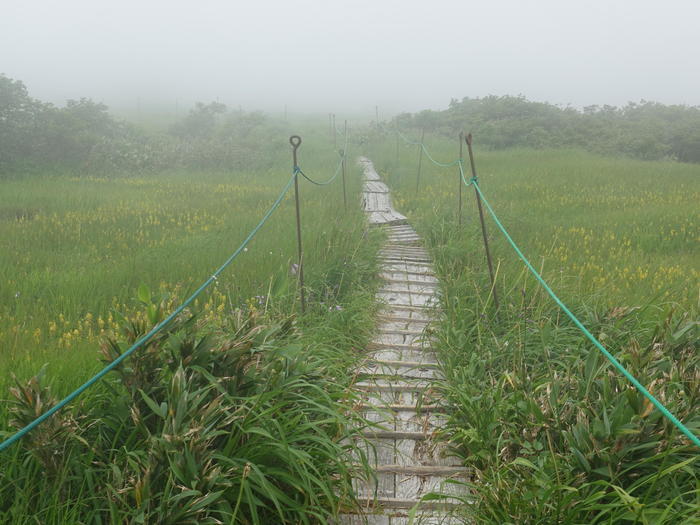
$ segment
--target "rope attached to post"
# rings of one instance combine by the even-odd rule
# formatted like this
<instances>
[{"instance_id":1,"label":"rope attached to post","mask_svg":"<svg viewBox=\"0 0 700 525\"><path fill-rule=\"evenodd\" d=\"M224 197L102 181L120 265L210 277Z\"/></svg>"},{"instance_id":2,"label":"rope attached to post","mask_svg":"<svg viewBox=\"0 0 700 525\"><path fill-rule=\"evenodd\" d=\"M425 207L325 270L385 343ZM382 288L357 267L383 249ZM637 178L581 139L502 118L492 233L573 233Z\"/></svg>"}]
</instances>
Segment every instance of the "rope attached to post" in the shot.
<instances>
[{"instance_id":1,"label":"rope attached to post","mask_svg":"<svg viewBox=\"0 0 700 525\"><path fill-rule=\"evenodd\" d=\"M513 249L539 283L560 308L579 329L628 381L641 393L674 425L697 446L700 447L700 440L636 379L598 340L569 309L554 292L525 256L504 227L483 193L477 181L473 181L475 188L497 226Z\"/></svg>"},{"instance_id":2,"label":"rope attached to post","mask_svg":"<svg viewBox=\"0 0 700 525\"><path fill-rule=\"evenodd\" d=\"M330 178L325 181L321 182L317 181L306 175L303 171L299 166L294 166L294 171L299 174L305 179L309 182L317 186L323 186L330 185L338 176L342 171L343 163L346 161L348 153L348 137L347 133L344 133L345 139L344 147L339 151L339 155L340 159L333 174Z\"/></svg>"},{"instance_id":3,"label":"rope attached to post","mask_svg":"<svg viewBox=\"0 0 700 525\"><path fill-rule=\"evenodd\" d=\"M641 384L598 340L569 309L554 292L525 256L504 227L482 192L475 169L471 178L467 181L464 171L463 160L459 159L450 163L443 163L435 161L430 155L422 141L418 142L409 140L396 128L397 135L410 145L419 145L428 158L436 165L442 167L450 167L458 164L461 180L465 186L474 186L478 196L482 201L499 229L516 253L539 283L567 316L619 372L680 431L695 445L700 447L700 439L689 429ZM471 133L467 138L467 144L471 147ZM473 161L471 154L469 159Z\"/></svg>"},{"instance_id":4,"label":"rope attached to post","mask_svg":"<svg viewBox=\"0 0 700 525\"><path fill-rule=\"evenodd\" d=\"M439 167L447 168L455 166L461 163L460 159L451 162L445 163L438 161L434 159L425 145L422 141L412 141L406 137L397 129L396 132L400 138L402 138L406 144L420 146L423 152L428 158L432 163Z\"/></svg>"},{"instance_id":5,"label":"rope attached to post","mask_svg":"<svg viewBox=\"0 0 700 525\"><path fill-rule=\"evenodd\" d=\"M298 175L294 173L272 205L235 251L198 289L167 317L134 343L123 353L91 378L33 421L2 442L0 446L0 451L4 450L21 439L38 426L63 408L89 388L95 384L137 350L141 348L148 343L165 328L179 315L207 288L213 283L217 281L219 275L243 252L246 247L279 206Z\"/></svg>"}]
</instances>

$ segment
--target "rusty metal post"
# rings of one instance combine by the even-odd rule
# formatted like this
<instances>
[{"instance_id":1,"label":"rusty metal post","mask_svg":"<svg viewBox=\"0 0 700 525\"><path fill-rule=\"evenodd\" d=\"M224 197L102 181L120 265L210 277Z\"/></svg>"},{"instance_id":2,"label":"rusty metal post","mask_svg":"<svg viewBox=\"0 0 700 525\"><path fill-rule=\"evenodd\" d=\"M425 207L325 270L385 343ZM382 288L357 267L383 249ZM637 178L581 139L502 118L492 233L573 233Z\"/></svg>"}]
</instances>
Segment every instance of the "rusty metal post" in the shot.
<instances>
[{"instance_id":1,"label":"rusty metal post","mask_svg":"<svg viewBox=\"0 0 700 525\"><path fill-rule=\"evenodd\" d=\"M400 135L399 137L398 126L396 129L396 165L397 169L398 169L400 157L399 158Z\"/></svg>"},{"instance_id":2,"label":"rusty metal post","mask_svg":"<svg viewBox=\"0 0 700 525\"><path fill-rule=\"evenodd\" d=\"M346 166L345 151L341 148L339 152L342 158L341 160L342 180L343 199L344 205L344 211L347 212L347 208L346 185L346 180L345 176L346 172Z\"/></svg>"},{"instance_id":3,"label":"rusty metal post","mask_svg":"<svg viewBox=\"0 0 700 525\"><path fill-rule=\"evenodd\" d=\"M294 180L296 215L297 238L298 256L298 266L297 271L299 283L300 299L301 309L302 315L305 311L305 292L304 287L303 258L302 237L300 213L300 206L298 180L298 170L297 151L302 141L301 137L295 135L290 137L289 141L293 149L293 168L295 176Z\"/></svg>"},{"instance_id":4,"label":"rusty metal post","mask_svg":"<svg viewBox=\"0 0 700 525\"><path fill-rule=\"evenodd\" d=\"M332 126L333 138L334 148L338 147L337 146L337 134L336 119L336 115L332 113Z\"/></svg>"},{"instance_id":5,"label":"rusty metal post","mask_svg":"<svg viewBox=\"0 0 700 525\"><path fill-rule=\"evenodd\" d=\"M479 192L475 186L475 192L480 219L482 232L491 284L494 300L494 302L497 312L499 308L499 304L492 261L489 248L487 231L486 228L481 200ZM470 132L465 139L468 149L470 161L472 176L474 180L474 185L479 183L475 181L477 176L472 148L472 136Z\"/></svg>"},{"instance_id":6,"label":"rusty metal post","mask_svg":"<svg viewBox=\"0 0 700 525\"><path fill-rule=\"evenodd\" d=\"M346 153L344 149L340 149L340 154L342 158L341 162L342 164L342 183L343 195L344 209L347 213L347 207L346 184L346 156L345 158ZM344 122L344 128L345 142L347 145L347 119Z\"/></svg>"},{"instance_id":7,"label":"rusty metal post","mask_svg":"<svg viewBox=\"0 0 700 525\"><path fill-rule=\"evenodd\" d=\"M423 128L420 141L419 152L418 166L417 175L416 190L416 194L418 193L419 189L421 169L422 164L423 148L423 144L425 132Z\"/></svg>"},{"instance_id":8,"label":"rusty metal post","mask_svg":"<svg viewBox=\"0 0 700 525\"><path fill-rule=\"evenodd\" d=\"M462 179L463 163L463 146L464 132L460 130L459 139L459 155L458 176L459 193L458 204L458 225L461 226L462 224L462 189L463 183Z\"/></svg>"}]
</instances>

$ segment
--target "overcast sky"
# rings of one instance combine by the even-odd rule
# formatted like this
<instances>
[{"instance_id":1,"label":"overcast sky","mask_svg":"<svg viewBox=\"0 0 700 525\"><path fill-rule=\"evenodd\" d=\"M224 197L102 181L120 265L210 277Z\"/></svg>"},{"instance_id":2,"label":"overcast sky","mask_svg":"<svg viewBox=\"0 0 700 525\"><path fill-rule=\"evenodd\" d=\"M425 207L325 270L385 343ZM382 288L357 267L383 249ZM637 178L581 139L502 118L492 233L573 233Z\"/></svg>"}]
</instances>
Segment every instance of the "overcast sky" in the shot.
<instances>
[{"instance_id":1,"label":"overcast sky","mask_svg":"<svg viewBox=\"0 0 700 525\"><path fill-rule=\"evenodd\" d=\"M291 111L373 111L376 104L382 113L446 107L451 98L521 93L530 99L580 107L592 104L622 104L643 99L700 106L700 2L693 0L453 0L325 0L215 0L182 1L178 0L2 0L0 7L0 73L24 81L33 96L63 105L68 98L90 97L116 108L128 109L157 103L163 108L185 107L195 100L216 100L246 109L282 110L286 103Z\"/></svg>"}]
</instances>

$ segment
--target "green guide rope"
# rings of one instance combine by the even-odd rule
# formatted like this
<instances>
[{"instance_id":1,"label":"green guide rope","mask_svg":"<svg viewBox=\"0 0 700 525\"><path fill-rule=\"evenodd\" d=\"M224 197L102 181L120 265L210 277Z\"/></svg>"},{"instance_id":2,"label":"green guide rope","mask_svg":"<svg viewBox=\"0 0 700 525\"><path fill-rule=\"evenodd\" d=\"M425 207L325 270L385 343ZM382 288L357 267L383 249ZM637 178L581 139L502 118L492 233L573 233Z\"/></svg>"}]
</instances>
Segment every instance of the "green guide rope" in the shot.
<instances>
[{"instance_id":1,"label":"green guide rope","mask_svg":"<svg viewBox=\"0 0 700 525\"><path fill-rule=\"evenodd\" d=\"M561 309L594 345L631 384L641 393L674 425L697 446L700 447L700 439L677 418L657 399L602 345L557 296L520 250L500 221L485 197L480 187L476 175L467 181L464 171L462 158L450 163L441 163L432 158L423 142L412 141L403 135L398 129L394 130L397 135L410 145L418 145L430 160L436 165L442 167L451 167L458 164L461 179L465 186L474 186L496 224L518 256L540 284Z\"/></svg>"},{"instance_id":2,"label":"green guide rope","mask_svg":"<svg viewBox=\"0 0 700 525\"><path fill-rule=\"evenodd\" d=\"M421 142L412 141L406 137L400 132L397 129L396 132L407 144L412 145L418 145L431 162L437 166L446 168L451 167L462 164L462 160L460 159L447 163L443 163L438 161L433 158L428 150L425 145Z\"/></svg>"},{"instance_id":3,"label":"green guide rope","mask_svg":"<svg viewBox=\"0 0 700 525\"><path fill-rule=\"evenodd\" d=\"M0 451L4 450L23 437L47 419L59 411L112 370L133 353L146 344L157 334L167 326L207 288L216 281L220 273L224 271L238 256L267 221L280 204L296 178L300 175L310 182L318 186L324 186L333 182L341 172L341 168L346 160L348 153L348 134L345 134L344 148L339 153L340 159L333 175L327 180L323 182L317 182L306 175L299 166L295 166L291 177L277 198L260 221L235 251L197 290L166 318L153 328L116 359L71 393L46 412L8 438L0 444Z\"/></svg>"},{"instance_id":4,"label":"green guide rope","mask_svg":"<svg viewBox=\"0 0 700 525\"><path fill-rule=\"evenodd\" d=\"M346 160L347 153L343 153L334 173L329 179L323 182L319 182L314 180L308 176L303 172L299 166L296 166L294 169L295 173L302 175L306 180L315 185L319 186L323 186L331 184L338 176L341 172L342 163Z\"/></svg>"},{"instance_id":5,"label":"green guide rope","mask_svg":"<svg viewBox=\"0 0 700 525\"><path fill-rule=\"evenodd\" d=\"M216 281L219 275L236 259L271 216L281 203L300 171L296 169L277 198L259 222L227 260L186 300L166 318L154 327L117 358L101 370L90 379L48 410L0 444L0 451L4 450L23 437L60 410L97 382L137 350L145 345L157 334L167 326L207 288Z\"/></svg>"},{"instance_id":6,"label":"green guide rope","mask_svg":"<svg viewBox=\"0 0 700 525\"><path fill-rule=\"evenodd\" d=\"M623 366L598 340L579 320L557 296L524 255L502 224L485 197L478 183L472 179L472 182L497 226L503 234L516 253L540 284L561 309L594 345L612 364L616 369L630 381L635 388L640 392L672 423L697 446L700 447L700 439L679 420L657 399L629 372Z\"/></svg>"},{"instance_id":7,"label":"green guide rope","mask_svg":"<svg viewBox=\"0 0 700 525\"><path fill-rule=\"evenodd\" d=\"M299 166L294 166L294 172L300 174L305 179L309 182L317 186L323 186L331 184L338 176L341 172L341 170L343 163L346 159L348 154L347 152L348 138L349 137L345 136L345 143L343 148L339 154L340 159L333 175L327 180L323 182L319 182L311 178L304 173Z\"/></svg>"},{"instance_id":8,"label":"green guide rope","mask_svg":"<svg viewBox=\"0 0 700 525\"><path fill-rule=\"evenodd\" d=\"M157 334L167 326L207 288L216 281L218 277L240 254L276 210L299 174L312 183L321 186L329 184L338 176L341 167L347 156L347 135L339 164L331 178L324 182L317 182L308 177L299 166L295 166L291 177L277 198L259 222L234 252L196 291L165 319L153 328L116 359L50 409L0 444L0 452L19 440L39 425L64 407L107 374L138 349L145 345ZM590 332L566 306L553 291L524 255L500 221L484 195L475 176L467 181L463 167L463 160L459 159L449 163L443 163L435 160L422 142L410 141L396 129L396 133L408 144L419 145L428 158L437 166L446 167L458 166L462 182L467 186L473 185L478 193L496 224L518 256L544 289L571 320L596 347L613 365L624 376L670 421L699 448L700 440L637 380Z\"/></svg>"}]
</instances>

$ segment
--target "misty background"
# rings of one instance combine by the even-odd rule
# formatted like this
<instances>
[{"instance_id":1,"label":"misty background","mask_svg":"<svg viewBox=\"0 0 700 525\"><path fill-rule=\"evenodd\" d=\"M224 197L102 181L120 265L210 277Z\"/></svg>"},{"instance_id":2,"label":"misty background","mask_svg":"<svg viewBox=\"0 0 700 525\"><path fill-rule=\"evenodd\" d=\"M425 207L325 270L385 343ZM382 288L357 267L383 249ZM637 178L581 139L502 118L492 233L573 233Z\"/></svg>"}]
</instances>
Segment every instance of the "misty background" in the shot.
<instances>
[{"instance_id":1,"label":"misty background","mask_svg":"<svg viewBox=\"0 0 700 525\"><path fill-rule=\"evenodd\" d=\"M118 2L4 0L0 20L0 73L23 82L33 97L63 105L68 100L87 96L116 110L129 112L147 108L185 113L195 101L218 101L233 107L271 111L341 111L373 114L376 104L384 116L403 111L446 108L452 98L512 94L565 106L618 105L643 99L670 104L700 105L700 68L698 63L700 3L692 1L528 1L367 1L202 1L126 0Z\"/></svg>"}]
</instances>

